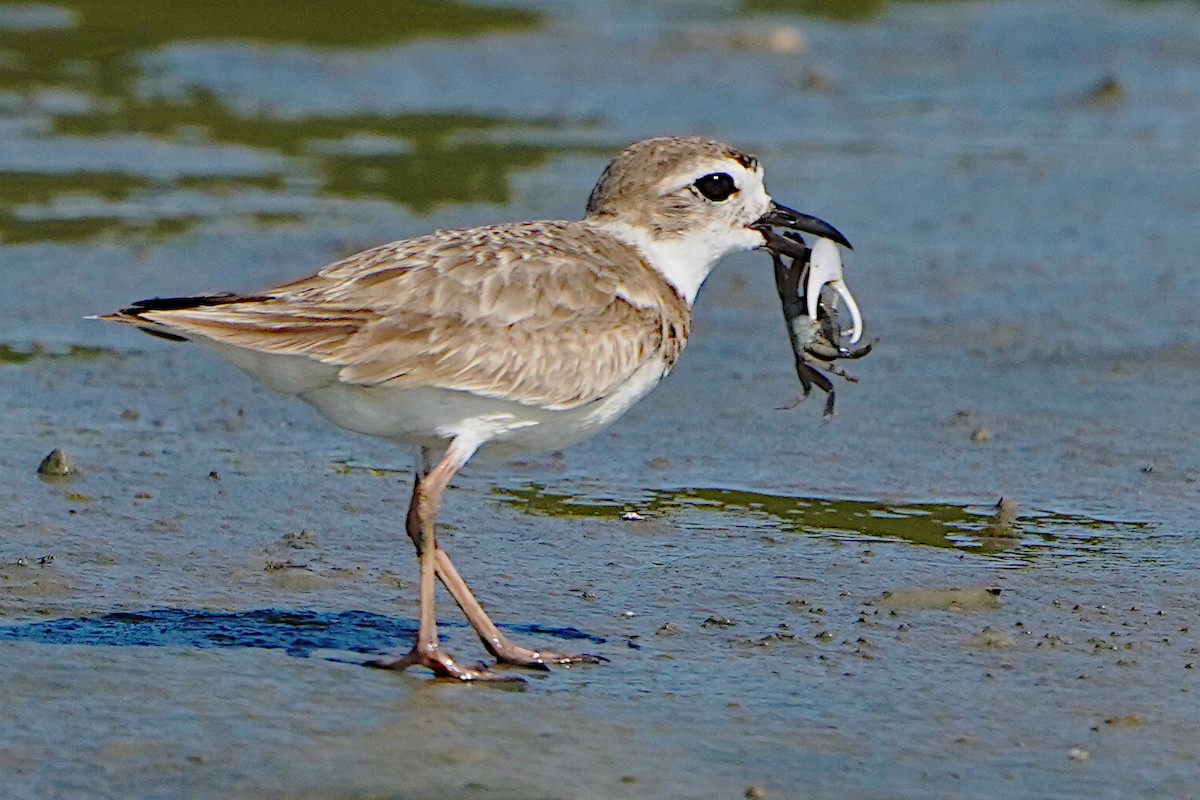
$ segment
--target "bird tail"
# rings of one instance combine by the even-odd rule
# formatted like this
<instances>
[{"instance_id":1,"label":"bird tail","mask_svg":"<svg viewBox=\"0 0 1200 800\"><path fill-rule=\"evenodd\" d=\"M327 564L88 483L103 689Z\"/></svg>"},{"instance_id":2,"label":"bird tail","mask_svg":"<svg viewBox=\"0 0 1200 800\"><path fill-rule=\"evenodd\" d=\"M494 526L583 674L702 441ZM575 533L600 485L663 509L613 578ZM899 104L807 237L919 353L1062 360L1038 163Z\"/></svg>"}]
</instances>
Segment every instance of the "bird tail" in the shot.
<instances>
[{"instance_id":1,"label":"bird tail","mask_svg":"<svg viewBox=\"0 0 1200 800\"><path fill-rule=\"evenodd\" d=\"M232 304L267 299L262 297L223 293L185 297L163 298L154 298L138 301L129 306L108 314L85 317L87 318L133 325L148 334L173 341L188 341L187 337L174 332L166 326L143 316L152 312L175 311Z\"/></svg>"}]
</instances>

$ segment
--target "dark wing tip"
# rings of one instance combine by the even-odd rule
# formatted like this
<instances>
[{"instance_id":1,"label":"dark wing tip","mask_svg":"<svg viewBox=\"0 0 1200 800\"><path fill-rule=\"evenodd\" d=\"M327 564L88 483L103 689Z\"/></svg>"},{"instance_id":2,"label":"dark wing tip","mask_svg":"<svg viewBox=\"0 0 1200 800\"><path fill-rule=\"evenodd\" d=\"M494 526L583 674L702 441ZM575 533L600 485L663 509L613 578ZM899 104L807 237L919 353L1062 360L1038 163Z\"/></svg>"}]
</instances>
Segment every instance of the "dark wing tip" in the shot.
<instances>
[{"instance_id":1,"label":"dark wing tip","mask_svg":"<svg viewBox=\"0 0 1200 800\"><path fill-rule=\"evenodd\" d=\"M184 342L189 341L186 337L158 329L144 326L139 326L138 330L149 335L175 342Z\"/></svg>"},{"instance_id":2,"label":"dark wing tip","mask_svg":"<svg viewBox=\"0 0 1200 800\"><path fill-rule=\"evenodd\" d=\"M153 311L172 311L231 304L245 302L257 302L271 299L265 296L242 295L231 293L216 294L185 297L159 298L153 298L137 301L128 307L120 310L120 314L136 317L142 313Z\"/></svg>"},{"instance_id":3,"label":"dark wing tip","mask_svg":"<svg viewBox=\"0 0 1200 800\"><path fill-rule=\"evenodd\" d=\"M138 325L140 330L148 334L172 341L188 341L187 337L175 334L155 326L153 321L141 318L143 313L159 311L176 311L197 308L266 300L271 298L262 296L241 295L230 293L186 297L154 298L137 301L115 312L97 317L98 319L130 323Z\"/></svg>"}]
</instances>

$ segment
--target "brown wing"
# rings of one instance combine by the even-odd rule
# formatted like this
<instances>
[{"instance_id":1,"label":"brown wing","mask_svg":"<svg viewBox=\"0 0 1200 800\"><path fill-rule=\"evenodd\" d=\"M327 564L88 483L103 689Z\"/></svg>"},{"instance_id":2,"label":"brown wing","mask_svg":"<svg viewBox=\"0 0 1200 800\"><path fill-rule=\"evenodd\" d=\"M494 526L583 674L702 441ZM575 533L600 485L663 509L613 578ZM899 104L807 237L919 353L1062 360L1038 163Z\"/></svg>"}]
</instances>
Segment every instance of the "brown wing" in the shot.
<instances>
[{"instance_id":1,"label":"brown wing","mask_svg":"<svg viewBox=\"0 0 1200 800\"><path fill-rule=\"evenodd\" d=\"M189 306L178 301L147 302L109 317L146 325L161 333L204 338L263 352L305 356L339 367L339 380L364 385L433 386L559 409L577 407L609 394L651 358L673 363L686 342L690 311L679 295L628 246L582 222L542 222L437 233L368 250L324 268L314 276L244 299L225 296L198 298Z\"/></svg>"}]
</instances>

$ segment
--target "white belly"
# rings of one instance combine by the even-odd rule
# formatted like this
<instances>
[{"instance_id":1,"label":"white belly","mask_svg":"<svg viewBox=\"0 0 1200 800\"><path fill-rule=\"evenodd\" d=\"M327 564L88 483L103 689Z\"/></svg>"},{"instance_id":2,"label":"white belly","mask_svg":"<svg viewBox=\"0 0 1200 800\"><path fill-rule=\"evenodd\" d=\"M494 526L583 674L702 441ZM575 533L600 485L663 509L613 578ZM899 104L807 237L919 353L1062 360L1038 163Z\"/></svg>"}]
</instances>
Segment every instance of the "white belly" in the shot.
<instances>
[{"instance_id":1,"label":"white belly","mask_svg":"<svg viewBox=\"0 0 1200 800\"><path fill-rule=\"evenodd\" d=\"M588 405L566 410L553 410L475 395L468 392L427 387L400 388L347 384L337 380L337 369L301 356L270 355L225 345L213 345L218 353L270 388L300 397L336 425L356 432L420 446L438 448L464 434L484 443L483 452L498 455L555 450L575 444L606 428L658 384L667 371L663 362L653 358L612 394Z\"/></svg>"}]
</instances>

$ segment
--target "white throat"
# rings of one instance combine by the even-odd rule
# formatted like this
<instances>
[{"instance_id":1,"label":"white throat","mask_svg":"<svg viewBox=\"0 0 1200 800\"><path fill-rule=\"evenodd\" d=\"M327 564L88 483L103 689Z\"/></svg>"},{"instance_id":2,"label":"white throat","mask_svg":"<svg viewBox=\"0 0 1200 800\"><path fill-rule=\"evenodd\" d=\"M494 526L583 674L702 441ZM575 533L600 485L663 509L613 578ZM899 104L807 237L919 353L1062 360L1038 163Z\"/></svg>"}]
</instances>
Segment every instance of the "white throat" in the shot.
<instances>
[{"instance_id":1,"label":"white throat","mask_svg":"<svg viewBox=\"0 0 1200 800\"><path fill-rule=\"evenodd\" d=\"M682 236L667 238L656 238L643 228L616 221L606 221L591 223L637 249L649 265L665 278L679 293L689 306L693 305L699 289L718 261L728 253L760 247L763 243L762 235L750 229L714 231L701 231Z\"/></svg>"}]
</instances>

